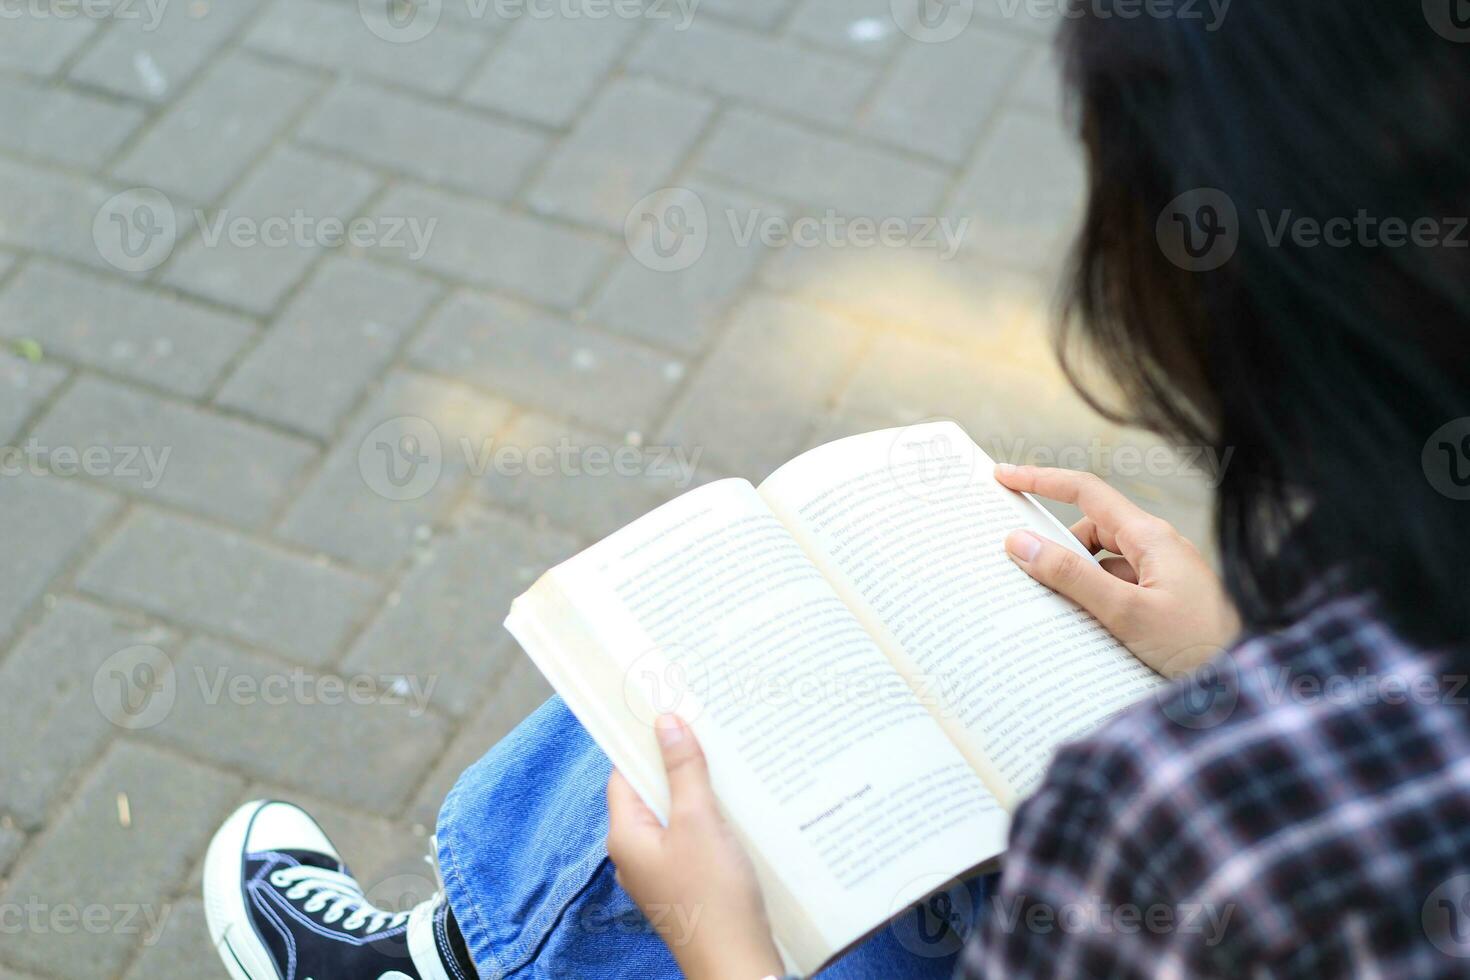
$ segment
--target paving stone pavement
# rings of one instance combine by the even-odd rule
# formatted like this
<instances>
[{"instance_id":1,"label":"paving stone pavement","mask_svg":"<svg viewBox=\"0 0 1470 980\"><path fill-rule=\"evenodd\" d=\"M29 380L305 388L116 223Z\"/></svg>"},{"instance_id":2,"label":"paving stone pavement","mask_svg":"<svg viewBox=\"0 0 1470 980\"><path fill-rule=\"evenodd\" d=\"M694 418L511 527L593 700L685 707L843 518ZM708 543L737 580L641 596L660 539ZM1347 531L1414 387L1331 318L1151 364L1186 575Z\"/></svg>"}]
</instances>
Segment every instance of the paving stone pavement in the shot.
<instances>
[{"instance_id":1,"label":"paving stone pavement","mask_svg":"<svg viewBox=\"0 0 1470 980\"><path fill-rule=\"evenodd\" d=\"M994 455L1094 468L1204 542L1207 487L1142 436L1100 422L1067 389L1047 352L1047 319L1065 241L1081 204L1081 169L1049 67L1050 5L964 0L424 0L413 10L351 0L40 0L8 6L0 40L0 458L0 976L154 978L216 976L197 893L204 844L230 808L259 794L283 794L316 808L372 890L390 902L429 884L427 834L453 778L548 693L499 624L511 598L551 564L690 485L730 474L758 479L799 450L844 434L938 416L956 417Z\"/></svg>"}]
</instances>

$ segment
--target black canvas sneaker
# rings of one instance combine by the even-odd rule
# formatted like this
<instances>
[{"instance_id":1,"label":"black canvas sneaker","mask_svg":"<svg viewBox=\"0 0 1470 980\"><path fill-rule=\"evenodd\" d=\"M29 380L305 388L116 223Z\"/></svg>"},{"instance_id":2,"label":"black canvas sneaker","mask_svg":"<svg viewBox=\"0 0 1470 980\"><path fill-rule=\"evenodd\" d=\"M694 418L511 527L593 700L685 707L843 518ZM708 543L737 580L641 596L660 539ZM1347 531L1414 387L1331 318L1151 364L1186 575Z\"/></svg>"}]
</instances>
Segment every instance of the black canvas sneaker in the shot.
<instances>
[{"instance_id":1,"label":"black canvas sneaker","mask_svg":"<svg viewBox=\"0 0 1470 980\"><path fill-rule=\"evenodd\" d=\"M372 905L318 824L299 807L278 801L255 801L237 809L216 834L207 853L203 884L205 908L212 939L233 980L475 980L457 928L441 894L407 912L387 912Z\"/></svg>"}]
</instances>

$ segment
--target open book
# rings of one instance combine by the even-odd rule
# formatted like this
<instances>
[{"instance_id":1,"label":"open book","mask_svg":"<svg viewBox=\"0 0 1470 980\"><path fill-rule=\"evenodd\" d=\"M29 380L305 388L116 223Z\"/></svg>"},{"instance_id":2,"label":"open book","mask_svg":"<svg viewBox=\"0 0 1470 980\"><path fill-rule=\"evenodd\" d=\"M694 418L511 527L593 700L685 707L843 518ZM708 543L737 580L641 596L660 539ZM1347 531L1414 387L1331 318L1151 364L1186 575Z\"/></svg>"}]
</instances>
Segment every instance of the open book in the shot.
<instances>
[{"instance_id":1,"label":"open book","mask_svg":"<svg viewBox=\"0 0 1470 980\"><path fill-rule=\"evenodd\" d=\"M928 894L998 858L1004 850L1011 810L1040 780L1056 745L1086 733L1162 683L1085 612L1032 580L1004 554L1006 533L1022 527L1088 554L1065 527L1033 500L995 483L992 462L954 422L936 422L846 438L806 452L756 486L738 478L713 482L673 500L548 572L512 605L507 626L600 746L662 819L669 796L652 724L658 713L677 712L694 730L706 752L717 797L756 865L779 947L791 972L809 974Z\"/></svg>"}]
</instances>

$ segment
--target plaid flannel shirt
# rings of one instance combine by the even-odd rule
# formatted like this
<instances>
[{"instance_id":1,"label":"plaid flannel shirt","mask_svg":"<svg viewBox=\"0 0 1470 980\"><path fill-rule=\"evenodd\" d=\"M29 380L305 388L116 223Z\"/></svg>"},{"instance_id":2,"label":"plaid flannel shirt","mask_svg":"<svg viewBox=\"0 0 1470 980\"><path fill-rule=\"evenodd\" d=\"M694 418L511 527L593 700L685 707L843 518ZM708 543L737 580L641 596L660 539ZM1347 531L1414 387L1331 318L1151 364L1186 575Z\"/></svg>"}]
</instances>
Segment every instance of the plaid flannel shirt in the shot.
<instances>
[{"instance_id":1,"label":"plaid flannel shirt","mask_svg":"<svg viewBox=\"0 0 1470 980\"><path fill-rule=\"evenodd\" d=\"M1042 787L1016 813L1005 871L964 952L959 975L974 978L1255 977L1470 977L1470 689L1459 664L1447 653L1418 650L1393 635L1363 597L1320 597L1289 629L1247 637L1194 679L1165 688L1157 699L1129 710L1093 736L1060 749Z\"/></svg>"}]
</instances>

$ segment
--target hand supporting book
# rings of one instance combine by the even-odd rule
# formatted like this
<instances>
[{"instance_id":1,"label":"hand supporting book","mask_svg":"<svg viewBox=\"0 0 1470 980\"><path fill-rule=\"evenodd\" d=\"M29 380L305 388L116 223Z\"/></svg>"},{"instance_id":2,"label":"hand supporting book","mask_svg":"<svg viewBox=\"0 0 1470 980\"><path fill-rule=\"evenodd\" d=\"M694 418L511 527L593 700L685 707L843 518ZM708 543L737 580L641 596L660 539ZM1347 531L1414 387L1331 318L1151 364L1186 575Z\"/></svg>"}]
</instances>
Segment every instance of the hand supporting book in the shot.
<instances>
[{"instance_id":1,"label":"hand supporting book","mask_svg":"<svg viewBox=\"0 0 1470 980\"><path fill-rule=\"evenodd\" d=\"M757 869L776 940L789 969L808 974L942 884L993 862L1002 854L1011 810L1040 779L1056 745L1091 730L1162 683L1093 617L1033 579L1007 557L1003 540L1018 527L1091 563L1089 551L1036 502L997 483L991 460L954 423L936 423L848 438L810 451L781 468L757 488L742 479L713 482L672 501L549 572L513 605L507 625L652 812L666 819L669 796L652 722L672 710L688 721L708 757L714 794Z\"/></svg>"}]
</instances>

